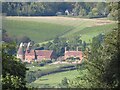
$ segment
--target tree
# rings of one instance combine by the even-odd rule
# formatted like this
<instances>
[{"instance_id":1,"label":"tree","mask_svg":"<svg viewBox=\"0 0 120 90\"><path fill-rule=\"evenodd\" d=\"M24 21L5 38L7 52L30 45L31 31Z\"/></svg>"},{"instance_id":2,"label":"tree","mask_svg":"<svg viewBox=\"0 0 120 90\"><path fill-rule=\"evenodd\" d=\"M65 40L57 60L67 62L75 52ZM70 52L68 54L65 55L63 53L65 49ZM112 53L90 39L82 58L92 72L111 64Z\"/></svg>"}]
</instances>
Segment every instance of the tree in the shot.
<instances>
[{"instance_id":1,"label":"tree","mask_svg":"<svg viewBox=\"0 0 120 90\"><path fill-rule=\"evenodd\" d=\"M109 11L108 18L114 20L118 20L118 13L120 9L119 6L118 2L111 2L110 4L109 2L108 8L109 6Z\"/></svg>"},{"instance_id":2,"label":"tree","mask_svg":"<svg viewBox=\"0 0 120 90\"><path fill-rule=\"evenodd\" d=\"M2 41L6 42L10 43L8 42L13 42L13 40L8 34L6 30L2 30Z\"/></svg>"},{"instance_id":3,"label":"tree","mask_svg":"<svg viewBox=\"0 0 120 90\"><path fill-rule=\"evenodd\" d=\"M18 37L16 38L17 42L18 43L22 43L20 42L26 43L31 42L31 39L29 37L25 36L20 36L22 37Z\"/></svg>"},{"instance_id":4,"label":"tree","mask_svg":"<svg viewBox=\"0 0 120 90\"><path fill-rule=\"evenodd\" d=\"M120 43L119 39L120 39L119 35L120 33L119 28L115 28L117 29L114 29L114 31L110 33L110 34L106 36L105 40L105 44L104 48L105 54L107 57L105 58L106 62L105 67L105 73L103 75L104 82L107 83L108 87L113 88L119 88L120 86L119 80L120 76L119 70L120 66L119 61L120 51L119 53L120 47Z\"/></svg>"},{"instance_id":5,"label":"tree","mask_svg":"<svg viewBox=\"0 0 120 90\"><path fill-rule=\"evenodd\" d=\"M15 89L19 88L21 89L26 88L25 84L26 85L25 77L26 71L27 70L24 64L23 64L17 59L16 58L14 55L9 54L9 51L15 47L14 44L7 43L3 43L2 48L2 88L5 89Z\"/></svg>"},{"instance_id":6,"label":"tree","mask_svg":"<svg viewBox=\"0 0 120 90\"><path fill-rule=\"evenodd\" d=\"M83 47L83 51L85 51L87 45L85 41L83 41L82 46Z\"/></svg>"},{"instance_id":7,"label":"tree","mask_svg":"<svg viewBox=\"0 0 120 90\"><path fill-rule=\"evenodd\" d=\"M80 6L78 2L77 1L74 5L74 6L73 10L72 10L75 16L78 16L79 14L79 12Z\"/></svg>"},{"instance_id":8,"label":"tree","mask_svg":"<svg viewBox=\"0 0 120 90\"><path fill-rule=\"evenodd\" d=\"M69 83L68 85L69 81L65 76L59 85L60 88L68 88L68 87Z\"/></svg>"},{"instance_id":9,"label":"tree","mask_svg":"<svg viewBox=\"0 0 120 90\"><path fill-rule=\"evenodd\" d=\"M71 88L73 84L73 87L84 88L119 88L120 85L119 80L120 76L119 69L120 67L119 62L119 58L120 54L119 51L120 47L120 43L118 35L119 35L118 28L116 30L115 28L112 32L105 36L104 40L105 41L100 43L98 42L99 40L102 41L99 38L99 37L94 38L93 43L91 44L93 44L90 51L92 52L88 52L88 57L86 59L84 58L85 67L84 67L86 71L86 73L82 79L80 74L80 76L78 76L77 81L72 81L71 86ZM72 83L75 82L76 84Z\"/></svg>"},{"instance_id":10,"label":"tree","mask_svg":"<svg viewBox=\"0 0 120 90\"><path fill-rule=\"evenodd\" d=\"M98 2L96 7L98 8L98 14L101 18L101 16L105 16L107 14L106 11L107 7L106 9L107 4L103 2L99 2L99 4Z\"/></svg>"},{"instance_id":11,"label":"tree","mask_svg":"<svg viewBox=\"0 0 120 90\"><path fill-rule=\"evenodd\" d=\"M97 17L98 15L98 9L96 8L94 8L92 9L93 17Z\"/></svg>"},{"instance_id":12,"label":"tree","mask_svg":"<svg viewBox=\"0 0 120 90\"><path fill-rule=\"evenodd\" d=\"M80 9L79 16L86 16L87 14L85 9Z\"/></svg>"}]
</instances>

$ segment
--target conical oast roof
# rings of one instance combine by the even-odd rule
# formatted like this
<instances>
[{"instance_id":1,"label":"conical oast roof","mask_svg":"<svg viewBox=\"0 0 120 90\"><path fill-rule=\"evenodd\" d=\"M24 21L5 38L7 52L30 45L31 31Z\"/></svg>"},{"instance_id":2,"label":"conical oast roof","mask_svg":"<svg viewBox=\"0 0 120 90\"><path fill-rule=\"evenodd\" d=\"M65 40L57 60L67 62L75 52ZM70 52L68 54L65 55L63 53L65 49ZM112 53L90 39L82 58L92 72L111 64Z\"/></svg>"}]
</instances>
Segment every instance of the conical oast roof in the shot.
<instances>
[{"instance_id":1,"label":"conical oast roof","mask_svg":"<svg viewBox=\"0 0 120 90\"><path fill-rule=\"evenodd\" d=\"M19 55L23 55L23 43L21 43L18 50L17 54Z\"/></svg>"},{"instance_id":2,"label":"conical oast roof","mask_svg":"<svg viewBox=\"0 0 120 90\"><path fill-rule=\"evenodd\" d=\"M29 50L30 50L30 41L27 46L26 51Z\"/></svg>"}]
</instances>

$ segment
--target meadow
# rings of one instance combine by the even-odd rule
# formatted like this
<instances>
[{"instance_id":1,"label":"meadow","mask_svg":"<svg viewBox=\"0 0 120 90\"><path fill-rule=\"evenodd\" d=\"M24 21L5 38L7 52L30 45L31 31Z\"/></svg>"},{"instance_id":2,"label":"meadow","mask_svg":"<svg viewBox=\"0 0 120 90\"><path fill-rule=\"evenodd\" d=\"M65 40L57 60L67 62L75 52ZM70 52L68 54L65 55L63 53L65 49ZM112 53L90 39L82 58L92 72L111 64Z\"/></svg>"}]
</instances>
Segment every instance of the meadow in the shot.
<instances>
[{"instance_id":1,"label":"meadow","mask_svg":"<svg viewBox=\"0 0 120 90\"><path fill-rule=\"evenodd\" d=\"M81 35L81 38L83 41L90 42L92 41L92 38L100 34L104 34L108 33L112 31L114 27L117 27L117 24L113 23L112 24L108 24L99 26L87 27L81 30L74 34L74 36L77 35Z\"/></svg>"},{"instance_id":2,"label":"meadow","mask_svg":"<svg viewBox=\"0 0 120 90\"><path fill-rule=\"evenodd\" d=\"M86 19L80 18L62 17L58 17L52 16L54 17L6 17L6 18L3 23L3 28L9 32L12 36L16 36L20 37L22 36L26 36L30 37L30 39L38 43L39 43L51 40L55 38L56 37L64 37L71 38L76 35L81 35L81 37L84 41L89 42L89 38L91 40L93 36L95 36L106 30L109 31L109 29L112 29L115 24L114 23L116 22L104 19Z\"/></svg>"},{"instance_id":3,"label":"meadow","mask_svg":"<svg viewBox=\"0 0 120 90\"><path fill-rule=\"evenodd\" d=\"M35 81L29 84L31 86L37 88L43 88L47 86L47 87L51 86L49 87L57 87L58 85L59 84L60 84L62 80L66 77L66 78L71 80L75 78L75 77L79 75L79 72L76 70L72 70L70 71L62 72L48 75L44 76L43 76L40 78L39 78Z\"/></svg>"},{"instance_id":4,"label":"meadow","mask_svg":"<svg viewBox=\"0 0 120 90\"><path fill-rule=\"evenodd\" d=\"M44 85L45 86L48 84L50 84L50 86L56 85L55 86L61 82L64 77L66 77L70 79L74 78L78 73L76 67L77 69L76 65L70 64L48 64L44 66L40 66L38 65L36 66L32 64L27 64L27 65L26 67L30 70L28 70L26 75L26 79L28 83L28 86L36 87L41 85L42 83L43 85L41 87ZM34 75L35 79L32 79ZM37 80L37 84L35 84L36 82ZM55 76L56 78L54 78ZM47 78L47 82L46 80ZM56 76L57 74L57 77Z\"/></svg>"},{"instance_id":5,"label":"meadow","mask_svg":"<svg viewBox=\"0 0 120 90\"><path fill-rule=\"evenodd\" d=\"M58 36L60 36L69 31L70 29L71 31L72 26L67 26L55 24L47 23L40 22L38 23L39 22L30 21L26 21L10 20L6 20L5 22L4 20L3 27L4 29L8 31L8 34L9 32L11 36L16 36L14 37L18 36L19 37L26 36L30 37L30 39L36 42L42 42L48 40L50 40Z\"/></svg>"}]
</instances>

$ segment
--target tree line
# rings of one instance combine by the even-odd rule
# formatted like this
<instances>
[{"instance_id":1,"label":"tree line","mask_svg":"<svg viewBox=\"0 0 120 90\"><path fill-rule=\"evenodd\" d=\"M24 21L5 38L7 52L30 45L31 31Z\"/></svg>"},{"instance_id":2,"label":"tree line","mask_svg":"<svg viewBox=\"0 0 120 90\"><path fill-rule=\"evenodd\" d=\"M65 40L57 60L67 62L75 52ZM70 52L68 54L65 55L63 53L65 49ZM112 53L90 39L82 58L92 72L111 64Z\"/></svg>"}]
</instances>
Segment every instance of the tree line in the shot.
<instances>
[{"instance_id":1,"label":"tree line","mask_svg":"<svg viewBox=\"0 0 120 90\"><path fill-rule=\"evenodd\" d=\"M6 14L8 16L48 16L65 15L71 16L86 17L90 18L105 17L109 17L111 19L117 20L118 15L118 11L117 6L118 8L118 3L112 2L107 3L103 2L3 2L2 5L2 13ZM69 14L65 12L67 11L65 10L68 10Z\"/></svg>"}]
</instances>

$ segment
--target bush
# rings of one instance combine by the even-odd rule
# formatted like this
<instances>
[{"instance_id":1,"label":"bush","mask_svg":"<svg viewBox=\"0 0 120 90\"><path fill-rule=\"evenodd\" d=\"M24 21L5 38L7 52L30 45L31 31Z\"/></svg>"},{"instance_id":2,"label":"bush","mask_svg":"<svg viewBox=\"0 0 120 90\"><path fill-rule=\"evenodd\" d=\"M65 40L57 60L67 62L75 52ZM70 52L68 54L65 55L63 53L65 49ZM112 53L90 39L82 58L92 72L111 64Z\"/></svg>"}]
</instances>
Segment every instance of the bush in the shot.
<instances>
[{"instance_id":1,"label":"bush","mask_svg":"<svg viewBox=\"0 0 120 90\"><path fill-rule=\"evenodd\" d=\"M45 61L41 61L43 62L39 62L41 63L38 65L43 66L47 63Z\"/></svg>"},{"instance_id":2,"label":"bush","mask_svg":"<svg viewBox=\"0 0 120 90\"><path fill-rule=\"evenodd\" d=\"M35 66L39 66L39 63L37 62L33 62L32 65Z\"/></svg>"},{"instance_id":3,"label":"bush","mask_svg":"<svg viewBox=\"0 0 120 90\"><path fill-rule=\"evenodd\" d=\"M52 63L52 60L48 60L47 59L46 64L49 63L47 64Z\"/></svg>"}]
</instances>

